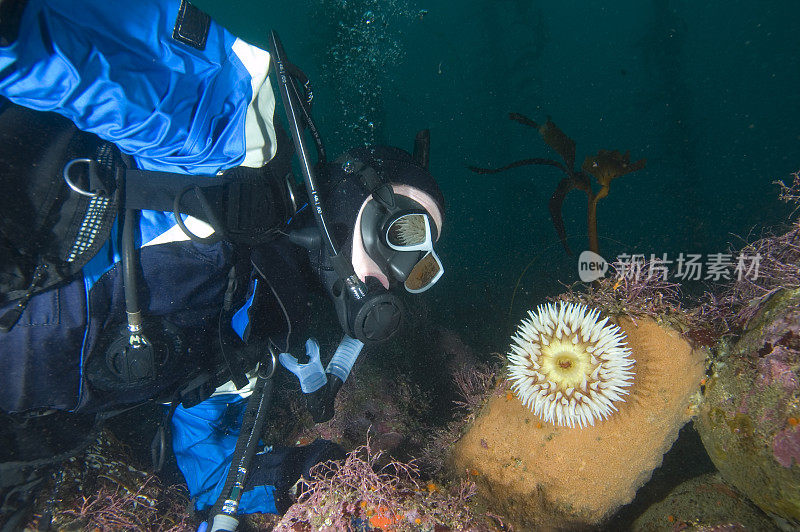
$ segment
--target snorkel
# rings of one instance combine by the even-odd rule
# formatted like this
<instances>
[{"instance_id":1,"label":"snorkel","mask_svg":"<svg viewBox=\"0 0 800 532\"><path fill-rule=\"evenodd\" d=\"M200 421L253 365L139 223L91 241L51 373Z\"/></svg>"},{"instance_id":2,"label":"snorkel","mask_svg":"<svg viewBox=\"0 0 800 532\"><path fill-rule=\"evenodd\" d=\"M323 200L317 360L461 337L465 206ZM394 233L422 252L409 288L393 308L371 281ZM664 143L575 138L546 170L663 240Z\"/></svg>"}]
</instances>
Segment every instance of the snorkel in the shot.
<instances>
[{"instance_id":1,"label":"snorkel","mask_svg":"<svg viewBox=\"0 0 800 532\"><path fill-rule=\"evenodd\" d=\"M330 288L338 319L345 333L365 343L386 340L397 331L401 323L402 309L399 299L387 291L378 280L370 277L364 282L355 273L350 257L343 253L329 229L314 172L304 138L304 132L307 127L315 139L320 163L325 163L324 149L310 112L311 95L307 79L298 68L287 60L281 41L275 31L270 31L270 42L281 99L285 109L290 131L298 156L311 208L319 235L309 235L301 230L290 235L290 240L312 251L322 245L337 278ZM301 91L296 84L298 80L303 81L306 99L301 97Z\"/></svg>"}]
</instances>

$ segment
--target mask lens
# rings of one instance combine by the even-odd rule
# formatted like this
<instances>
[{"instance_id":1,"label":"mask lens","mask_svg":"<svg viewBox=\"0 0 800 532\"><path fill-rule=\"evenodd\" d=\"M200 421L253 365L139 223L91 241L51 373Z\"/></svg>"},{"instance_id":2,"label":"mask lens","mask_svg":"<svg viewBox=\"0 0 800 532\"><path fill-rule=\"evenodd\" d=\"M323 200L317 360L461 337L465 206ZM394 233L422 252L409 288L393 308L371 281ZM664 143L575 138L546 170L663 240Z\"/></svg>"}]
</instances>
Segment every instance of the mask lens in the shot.
<instances>
[{"instance_id":1,"label":"mask lens","mask_svg":"<svg viewBox=\"0 0 800 532\"><path fill-rule=\"evenodd\" d=\"M422 258L414 267L404 283L407 290L412 293L418 293L427 290L440 278L443 273L443 267L437 255L431 251L422 256Z\"/></svg>"},{"instance_id":2,"label":"mask lens","mask_svg":"<svg viewBox=\"0 0 800 532\"><path fill-rule=\"evenodd\" d=\"M402 215L391 223L387 231L386 236L387 243L392 249L403 251L409 251L417 249L431 241L430 230L430 225L427 215L415 213Z\"/></svg>"}]
</instances>

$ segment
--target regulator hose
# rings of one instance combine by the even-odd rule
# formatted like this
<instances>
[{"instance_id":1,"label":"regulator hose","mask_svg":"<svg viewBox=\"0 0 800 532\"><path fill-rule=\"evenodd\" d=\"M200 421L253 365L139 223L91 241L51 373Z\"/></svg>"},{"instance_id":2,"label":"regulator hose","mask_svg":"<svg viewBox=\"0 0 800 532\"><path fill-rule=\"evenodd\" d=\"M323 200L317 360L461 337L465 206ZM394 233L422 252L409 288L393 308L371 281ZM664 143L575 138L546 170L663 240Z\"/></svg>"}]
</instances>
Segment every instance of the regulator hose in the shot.
<instances>
[{"instance_id":1,"label":"regulator hose","mask_svg":"<svg viewBox=\"0 0 800 532\"><path fill-rule=\"evenodd\" d=\"M272 397L273 383L272 378L277 360L275 355L270 347L271 363L270 368L260 368L254 389L244 413L242 425L229 468L224 486L217 501L212 508L209 515L213 516L209 532L234 532L239 524L236 516L252 460L256 452Z\"/></svg>"}]
</instances>

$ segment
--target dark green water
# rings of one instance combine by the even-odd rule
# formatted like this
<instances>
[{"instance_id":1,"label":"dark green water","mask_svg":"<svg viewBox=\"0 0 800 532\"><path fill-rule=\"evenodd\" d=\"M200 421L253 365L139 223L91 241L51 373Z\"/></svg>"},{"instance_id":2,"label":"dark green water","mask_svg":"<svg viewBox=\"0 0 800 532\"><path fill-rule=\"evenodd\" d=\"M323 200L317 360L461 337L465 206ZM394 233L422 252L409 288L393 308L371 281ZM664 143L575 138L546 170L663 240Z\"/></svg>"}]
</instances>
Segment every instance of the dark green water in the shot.
<instances>
[{"instance_id":1,"label":"dark green water","mask_svg":"<svg viewBox=\"0 0 800 532\"><path fill-rule=\"evenodd\" d=\"M528 166L495 175L474 175L465 166L498 167L518 159L555 156L534 130L507 119L508 112L519 112L543 123L548 115L577 143L577 162L600 149L630 150L632 159L648 158L645 170L614 180L610 195L598 205L601 254L612 259L619 253L723 253L731 241L784 219L787 213L772 182L800 168L800 34L797 30L800 2L723 1L697 2L658 0L602 2L517 0L430 2L399 0L211 1L196 2L239 36L266 47L268 29L277 29L292 60L315 81L315 114L332 155L358 143L385 142L409 148L418 129L431 128L432 168L448 198L447 223L439 249L447 270L444 279L424 297L452 325L497 349L520 314L577 279L577 263L560 248L546 205L562 174L550 167ZM586 248L586 196L576 191L569 196L563 210L571 246L578 251ZM507 316L511 295L521 270L535 259L520 284L511 318Z\"/></svg>"}]
</instances>

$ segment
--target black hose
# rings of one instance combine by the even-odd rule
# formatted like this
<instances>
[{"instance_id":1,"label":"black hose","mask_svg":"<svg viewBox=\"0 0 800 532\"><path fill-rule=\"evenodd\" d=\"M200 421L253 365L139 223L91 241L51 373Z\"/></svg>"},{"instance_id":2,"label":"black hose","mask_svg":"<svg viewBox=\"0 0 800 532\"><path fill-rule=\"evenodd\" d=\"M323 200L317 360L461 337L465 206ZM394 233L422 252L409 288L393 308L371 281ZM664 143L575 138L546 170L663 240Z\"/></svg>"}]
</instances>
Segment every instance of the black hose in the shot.
<instances>
[{"instance_id":1,"label":"black hose","mask_svg":"<svg viewBox=\"0 0 800 532\"><path fill-rule=\"evenodd\" d=\"M126 209L124 215L124 221L122 235L122 244L121 261L126 310L129 317L140 313L140 307L138 299L136 273L135 267L136 261L135 232L135 228L138 221L138 211L133 209Z\"/></svg>"},{"instance_id":2,"label":"black hose","mask_svg":"<svg viewBox=\"0 0 800 532\"><path fill-rule=\"evenodd\" d=\"M212 519L211 530L224 530L216 527L214 521L217 516L222 516L227 524L238 521L235 518L253 457L256 451L271 402L273 385L272 376L274 372L276 360L273 355L271 367L266 375L260 368L254 389L247 406L240 431L226 478L226 481L220 495L209 514Z\"/></svg>"},{"instance_id":3,"label":"black hose","mask_svg":"<svg viewBox=\"0 0 800 532\"><path fill-rule=\"evenodd\" d=\"M196 185L191 185L184 188L180 193L176 195L173 201L173 216L176 223L183 233L193 241L202 244L214 244L220 241L224 235L223 227L214 212L208 200L200 187ZM184 196L188 191L193 191L201 207L207 221L214 231L209 237L200 237L191 232L187 227L184 222L181 215L181 203Z\"/></svg>"},{"instance_id":4,"label":"black hose","mask_svg":"<svg viewBox=\"0 0 800 532\"><path fill-rule=\"evenodd\" d=\"M289 128L298 154L305 184L315 219L323 238L324 243L329 253L333 256L339 255L339 248L328 228L322 208L320 196L303 137L303 132L301 128L301 121L297 106L302 104L293 100L291 96L297 96L297 90L293 83L291 75L287 70L284 49L275 31L270 31L270 42L276 67L278 83L283 104L287 114ZM290 85L292 90L295 94L290 94Z\"/></svg>"},{"instance_id":5,"label":"black hose","mask_svg":"<svg viewBox=\"0 0 800 532\"><path fill-rule=\"evenodd\" d=\"M305 100L301 97L300 92L296 84L292 82L290 87L297 101L305 124L311 134L316 146L318 157L318 165L323 165L327 163L327 154L318 129L311 114L311 105L309 100ZM303 82L305 90L304 95L310 95L310 83L304 73L298 68L290 63L287 63L287 69L290 76L297 77L299 73L302 77L301 82Z\"/></svg>"}]
</instances>

